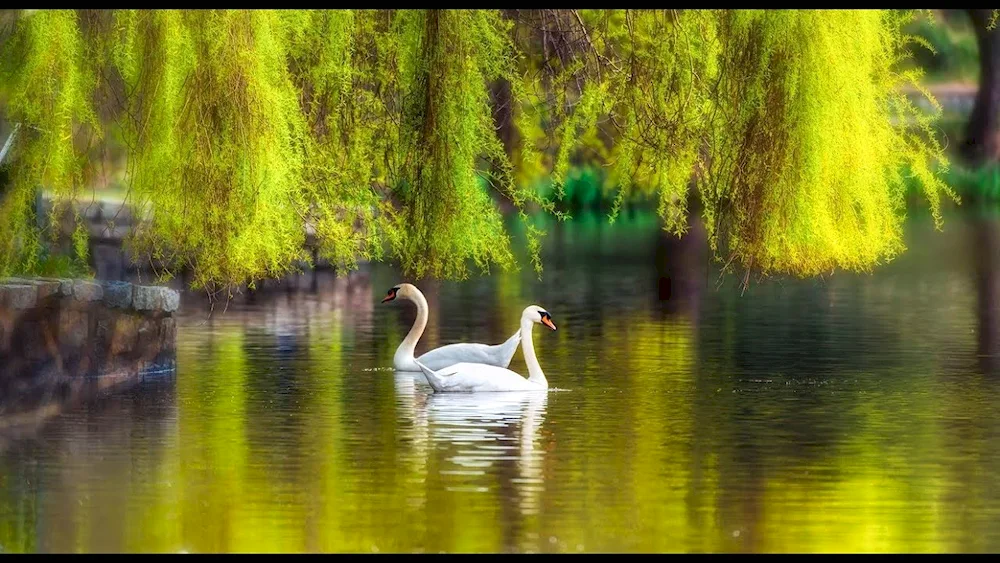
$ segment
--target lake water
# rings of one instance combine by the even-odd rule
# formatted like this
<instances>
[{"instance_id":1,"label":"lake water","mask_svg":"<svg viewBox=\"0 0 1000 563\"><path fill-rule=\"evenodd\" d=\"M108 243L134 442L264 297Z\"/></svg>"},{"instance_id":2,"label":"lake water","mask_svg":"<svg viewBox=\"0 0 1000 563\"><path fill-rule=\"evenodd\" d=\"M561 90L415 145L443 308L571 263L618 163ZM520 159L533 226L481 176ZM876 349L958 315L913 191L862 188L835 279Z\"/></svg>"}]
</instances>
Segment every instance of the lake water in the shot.
<instances>
[{"instance_id":1,"label":"lake water","mask_svg":"<svg viewBox=\"0 0 1000 563\"><path fill-rule=\"evenodd\" d=\"M530 270L455 283L416 282L429 300L432 315L417 352L455 341L501 342L516 330L521 309L534 303L549 309L559 330L535 329L535 348L553 390L546 394L433 395L422 377L391 372L392 355L416 314L409 302L378 303L388 288L402 280L389 266L377 265L348 280L305 273L305 290L262 292L208 318L197 297L187 295L179 325L176 375L72 408L31 436L6 443L0 451L0 551L253 552L560 552L649 551L664 552L999 551L1000 537L1000 227L996 217L968 212L948 215L944 232L935 232L926 217L907 222L907 253L870 275L843 275L811 280L752 280L743 294L735 277L719 278L696 234L681 244L658 235L655 221L641 216L611 227L596 218L550 227L542 282ZM511 368L526 373L520 351Z\"/></svg>"}]
</instances>

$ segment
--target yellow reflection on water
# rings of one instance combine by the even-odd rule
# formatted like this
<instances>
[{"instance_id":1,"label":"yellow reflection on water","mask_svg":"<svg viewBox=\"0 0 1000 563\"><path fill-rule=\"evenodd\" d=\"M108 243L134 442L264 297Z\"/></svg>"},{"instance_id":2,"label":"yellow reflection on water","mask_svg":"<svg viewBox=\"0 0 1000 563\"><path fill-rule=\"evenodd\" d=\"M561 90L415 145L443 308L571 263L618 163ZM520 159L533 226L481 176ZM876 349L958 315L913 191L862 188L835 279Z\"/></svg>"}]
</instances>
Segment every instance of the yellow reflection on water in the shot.
<instances>
[{"instance_id":1,"label":"yellow reflection on water","mask_svg":"<svg viewBox=\"0 0 1000 563\"><path fill-rule=\"evenodd\" d=\"M377 301L399 279L374 276L369 289L331 299L291 299L184 326L179 334L177 378L162 404L120 401L57 419L37 442L0 452L0 545L4 551L247 552L896 552L989 551L998 548L1000 523L999 382L976 371L976 337L968 290L956 282L940 285L956 295L949 304L933 302L934 287L889 270L883 278L834 279L827 284L758 289L751 303L734 293L711 297L703 313L669 313L649 297L604 293L610 305L594 304L587 282L564 278L547 294L522 274L504 274L465 290L443 285L435 299L441 341L463 338L500 341L515 330L525 301L551 308L559 331L535 330L535 345L552 389L548 394L432 395L422 376L385 371L412 317ZM526 373L520 351L510 368Z\"/></svg>"}]
</instances>

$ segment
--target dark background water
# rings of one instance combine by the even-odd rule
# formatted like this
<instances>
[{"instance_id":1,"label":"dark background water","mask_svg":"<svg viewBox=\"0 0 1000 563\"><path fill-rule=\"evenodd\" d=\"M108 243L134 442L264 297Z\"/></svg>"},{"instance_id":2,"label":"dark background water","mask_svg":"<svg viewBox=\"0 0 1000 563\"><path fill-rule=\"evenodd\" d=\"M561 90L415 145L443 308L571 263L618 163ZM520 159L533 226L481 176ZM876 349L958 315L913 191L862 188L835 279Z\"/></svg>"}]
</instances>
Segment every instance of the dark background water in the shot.
<instances>
[{"instance_id":1,"label":"dark background water","mask_svg":"<svg viewBox=\"0 0 1000 563\"><path fill-rule=\"evenodd\" d=\"M655 219L640 215L611 226L597 217L552 226L544 247L545 273L540 282L530 270L452 283L417 281L431 305L430 321L417 352L455 341L501 342L516 329L522 308L535 303L551 311L559 331L535 331L535 347L553 390L546 394L432 395L424 380L390 371L392 355L416 314L409 303L378 304L383 293L401 280L389 266L377 265L344 280L323 272L302 274L301 289L262 292L209 317L197 296L187 295L179 325L176 375L70 409L32 435L0 445L0 547L1 551L391 551L416 552L533 551L1000 551L1000 356L1000 226L995 215L967 211L946 216L945 232L935 232L928 217L914 217L907 223L907 253L870 275L837 274L823 279L753 281L744 293L735 277L719 278L698 231L681 243L659 233ZM511 368L526 373L520 351Z\"/></svg>"}]
</instances>

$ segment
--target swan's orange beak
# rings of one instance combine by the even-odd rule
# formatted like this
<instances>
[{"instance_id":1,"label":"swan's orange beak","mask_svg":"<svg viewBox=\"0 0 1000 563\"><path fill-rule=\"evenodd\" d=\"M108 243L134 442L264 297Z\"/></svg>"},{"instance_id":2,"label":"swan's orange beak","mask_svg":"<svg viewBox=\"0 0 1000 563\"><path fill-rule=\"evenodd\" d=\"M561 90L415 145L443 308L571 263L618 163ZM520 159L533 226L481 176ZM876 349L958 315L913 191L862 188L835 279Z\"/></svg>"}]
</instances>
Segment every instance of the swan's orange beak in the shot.
<instances>
[{"instance_id":1,"label":"swan's orange beak","mask_svg":"<svg viewBox=\"0 0 1000 563\"><path fill-rule=\"evenodd\" d=\"M556 327L550 318L546 317L541 318L541 322L552 330L554 331L557 330Z\"/></svg>"},{"instance_id":2,"label":"swan's orange beak","mask_svg":"<svg viewBox=\"0 0 1000 563\"><path fill-rule=\"evenodd\" d=\"M384 303L395 299L395 295L388 295L380 301L382 302L383 303Z\"/></svg>"}]
</instances>

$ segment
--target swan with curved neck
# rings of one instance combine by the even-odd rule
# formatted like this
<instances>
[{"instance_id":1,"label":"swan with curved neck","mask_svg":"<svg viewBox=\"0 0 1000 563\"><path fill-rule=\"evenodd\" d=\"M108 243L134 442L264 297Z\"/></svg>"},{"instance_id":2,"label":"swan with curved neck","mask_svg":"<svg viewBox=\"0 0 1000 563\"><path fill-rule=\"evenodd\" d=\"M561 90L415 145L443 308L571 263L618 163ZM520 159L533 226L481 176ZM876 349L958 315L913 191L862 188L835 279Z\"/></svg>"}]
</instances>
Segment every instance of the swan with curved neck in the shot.
<instances>
[{"instance_id":1,"label":"swan with curved neck","mask_svg":"<svg viewBox=\"0 0 1000 563\"><path fill-rule=\"evenodd\" d=\"M477 343L459 343L443 346L425 353L419 359L421 363L433 369L441 369L462 362L480 363L504 368L509 365L517 349L517 345L521 338L521 332L517 331L503 344L491 346ZM388 290L386 297L382 299L382 303L400 299L412 301L417 306L417 316L409 332L395 352L393 360L393 367L399 371L420 371L414 356L416 345L422 335L428 321L428 304L422 292L411 284L403 283Z\"/></svg>"},{"instance_id":2,"label":"swan with curved neck","mask_svg":"<svg viewBox=\"0 0 1000 563\"><path fill-rule=\"evenodd\" d=\"M539 306L531 305L523 311L520 324L521 344L529 374L528 378L506 368L478 363L458 363L443 369L435 370L423 364L420 359L415 362L424 374L435 392L467 392L548 390L548 383L536 357L532 341L532 329L534 323L543 324L552 330L556 330L550 314Z\"/></svg>"}]
</instances>

